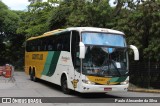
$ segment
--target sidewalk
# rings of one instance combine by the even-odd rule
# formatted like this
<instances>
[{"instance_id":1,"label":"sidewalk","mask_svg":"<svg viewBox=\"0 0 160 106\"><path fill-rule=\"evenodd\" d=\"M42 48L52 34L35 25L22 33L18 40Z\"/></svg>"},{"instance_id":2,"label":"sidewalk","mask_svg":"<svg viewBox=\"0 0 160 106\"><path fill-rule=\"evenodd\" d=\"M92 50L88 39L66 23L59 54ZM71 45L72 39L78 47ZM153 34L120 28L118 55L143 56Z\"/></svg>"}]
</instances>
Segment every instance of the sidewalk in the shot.
<instances>
[{"instance_id":1,"label":"sidewalk","mask_svg":"<svg viewBox=\"0 0 160 106\"><path fill-rule=\"evenodd\" d=\"M137 92L141 92L154 93L160 93L160 90L156 89L148 89L139 88L135 89L128 89L128 91Z\"/></svg>"},{"instance_id":2,"label":"sidewalk","mask_svg":"<svg viewBox=\"0 0 160 106\"><path fill-rule=\"evenodd\" d=\"M135 92L141 92L154 93L160 93L160 89L150 89L144 88L140 88L132 84L130 84L128 90L128 91Z\"/></svg>"}]
</instances>

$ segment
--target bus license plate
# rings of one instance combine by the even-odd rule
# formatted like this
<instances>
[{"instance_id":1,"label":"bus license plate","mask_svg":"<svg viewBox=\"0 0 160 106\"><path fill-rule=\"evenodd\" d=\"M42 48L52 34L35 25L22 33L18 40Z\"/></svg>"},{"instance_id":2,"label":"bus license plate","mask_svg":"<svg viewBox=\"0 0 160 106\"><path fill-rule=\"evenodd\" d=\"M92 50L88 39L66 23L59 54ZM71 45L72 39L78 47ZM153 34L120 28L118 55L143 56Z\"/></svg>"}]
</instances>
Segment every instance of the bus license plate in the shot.
<instances>
[{"instance_id":1,"label":"bus license plate","mask_svg":"<svg viewBox=\"0 0 160 106\"><path fill-rule=\"evenodd\" d=\"M104 91L112 91L112 88L104 88Z\"/></svg>"}]
</instances>

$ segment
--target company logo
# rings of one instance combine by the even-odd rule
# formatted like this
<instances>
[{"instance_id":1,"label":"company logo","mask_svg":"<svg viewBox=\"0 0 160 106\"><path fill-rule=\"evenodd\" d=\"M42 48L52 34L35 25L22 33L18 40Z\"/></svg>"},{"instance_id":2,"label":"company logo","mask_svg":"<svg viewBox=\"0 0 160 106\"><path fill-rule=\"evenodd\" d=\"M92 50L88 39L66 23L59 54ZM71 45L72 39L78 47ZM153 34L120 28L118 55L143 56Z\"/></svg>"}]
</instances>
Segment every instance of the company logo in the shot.
<instances>
[{"instance_id":1,"label":"company logo","mask_svg":"<svg viewBox=\"0 0 160 106\"><path fill-rule=\"evenodd\" d=\"M32 59L37 60L43 60L43 54L32 54Z\"/></svg>"},{"instance_id":2,"label":"company logo","mask_svg":"<svg viewBox=\"0 0 160 106\"><path fill-rule=\"evenodd\" d=\"M105 79L95 79L95 81L105 81Z\"/></svg>"},{"instance_id":3,"label":"company logo","mask_svg":"<svg viewBox=\"0 0 160 106\"><path fill-rule=\"evenodd\" d=\"M77 88L77 83L80 81L77 79L78 80L74 79L75 80L71 81L73 85L74 88Z\"/></svg>"},{"instance_id":4,"label":"company logo","mask_svg":"<svg viewBox=\"0 0 160 106\"><path fill-rule=\"evenodd\" d=\"M65 62L66 62L71 59L68 57L64 57L62 56L61 60Z\"/></svg>"},{"instance_id":5,"label":"company logo","mask_svg":"<svg viewBox=\"0 0 160 106\"><path fill-rule=\"evenodd\" d=\"M2 103L11 103L11 98L2 98Z\"/></svg>"}]
</instances>

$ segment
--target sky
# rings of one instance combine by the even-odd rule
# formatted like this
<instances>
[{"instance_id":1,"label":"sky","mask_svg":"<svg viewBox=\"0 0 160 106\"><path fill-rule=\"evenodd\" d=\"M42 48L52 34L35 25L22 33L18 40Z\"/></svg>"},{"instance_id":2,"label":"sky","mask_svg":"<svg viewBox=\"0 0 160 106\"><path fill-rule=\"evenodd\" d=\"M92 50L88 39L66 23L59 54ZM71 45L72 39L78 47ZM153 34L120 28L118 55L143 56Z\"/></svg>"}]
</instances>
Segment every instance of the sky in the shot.
<instances>
[{"instance_id":1,"label":"sky","mask_svg":"<svg viewBox=\"0 0 160 106\"><path fill-rule=\"evenodd\" d=\"M27 7L29 4L28 0L0 0L10 8L8 9L15 10L27 10ZM42 1L46 1L48 0L44 0ZM112 1L113 1L114 0L112 0Z\"/></svg>"},{"instance_id":2,"label":"sky","mask_svg":"<svg viewBox=\"0 0 160 106\"><path fill-rule=\"evenodd\" d=\"M0 0L10 8L8 9L15 10L26 10L27 9L27 5L29 5L29 4L28 0Z\"/></svg>"}]
</instances>

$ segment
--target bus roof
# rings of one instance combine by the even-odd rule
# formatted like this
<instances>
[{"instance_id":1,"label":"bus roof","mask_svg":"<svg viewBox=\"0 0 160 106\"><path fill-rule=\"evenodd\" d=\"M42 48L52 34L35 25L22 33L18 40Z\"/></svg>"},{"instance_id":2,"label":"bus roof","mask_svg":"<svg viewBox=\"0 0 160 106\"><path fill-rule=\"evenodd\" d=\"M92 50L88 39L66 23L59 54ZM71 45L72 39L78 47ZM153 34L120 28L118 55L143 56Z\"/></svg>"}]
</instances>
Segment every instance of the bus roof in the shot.
<instances>
[{"instance_id":1,"label":"bus roof","mask_svg":"<svg viewBox=\"0 0 160 106\"><path fill-rule=\"evenodd\" d=\"M83 32L87 31L85 32L89 31L90 32L97 32L112 33L124 35L124 33L119 31L105 28L101 28L91 27L69 27L71 28L62 29L58 29L51 31L47 32L42 35L34 37L32 37L26 40L31 40L41 38L48 36L49 36L60 33L67 31L70 31L75 30L81 32L85 31Z\"/></svg>"},{"instance_id":2,"label":"bus roof","mask_svg":"<svg viewBox=\"0 0 160 106\"><path fill-rule=\"evenodd\" d=\"M116 30L104 28L88 27L69 27L71 28L67 28L67 30L76 30L81 32L85 31L94 32L100 32L111 33L120 34L124 35L124 33Z\"/></svg>"}]
</instances>

